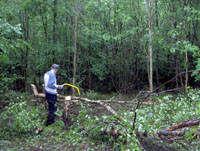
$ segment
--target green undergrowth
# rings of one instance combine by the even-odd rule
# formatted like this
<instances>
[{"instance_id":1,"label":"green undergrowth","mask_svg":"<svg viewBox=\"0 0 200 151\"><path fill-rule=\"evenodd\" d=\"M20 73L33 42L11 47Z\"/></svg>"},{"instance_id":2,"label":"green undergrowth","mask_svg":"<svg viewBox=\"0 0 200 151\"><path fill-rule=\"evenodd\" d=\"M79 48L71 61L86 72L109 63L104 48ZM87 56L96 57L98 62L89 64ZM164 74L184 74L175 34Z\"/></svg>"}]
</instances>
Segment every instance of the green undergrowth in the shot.
<instances>
[{"instance_id":1,"label":"green undergrowth","mask_svg":"<svg viewBox=\"0 0 200 151\"><path fill-rule=\"evenodd\" d=\"M198 119L200 116L200 97L199 90L191 90L185 95L183 94L175 96L171 95L167 95L162 97L155 97L156 101L154 107L145 105L140 109L136 111L138 116L137 121L138 130L147 130L151 133L155 133L157 131L162 130L162 129L170 126L176 123L181 123L182 121L189 120Z\"/></svg>"},{"instance_id":2,"label":"green undergrowth","mask_svg":"<svg viewBox=\"0 0 200 151\"><path fill-rule=\"evenodd\" d=\"M2 95L0 102L1 103L0 124L0 150L47 150L53 150L57 151L62 150L71 150L75 151L84 150L92 151L100 150L121 151L125 150L129 151L136 150L140 150L141 145L146 144L145 150L156 150L156 148L175 150L200 150L200 146L198 143L198 138L194 140L192 134L200 127L186 128L187 132L184 137L170 143L160 140L137 139L135 132L132 129L133 121L135 113L135 105L131 105L127 104L123 105L110 105L121 115L120 119L118 116L114 116L101 106L93 104L76 103L76 107L72 108L77 112L71 113L71 119L72 125L66 130L62 120L63 104L59 104L60 110L56 112L57 117L55 123L47 127L44 125L47 115L47 111L42 104L36 105L33 98L30 94L19 93L11 91L6 94ZM168 94L161 96L154 96L153 98L155 102L154 105L142 105L140 108L136 110L137 116L135 126L136 132L142 132L146 131L148 136L154 134L171 126L172 125L180 123L183 121L193 119L198 119L200 115L200 90L196 89L188 89L187 94ZM111 96L90 91L84 94L84 97L95 100L108 100L116 99L123 100L123 95L113 95ZM131 100L131 98L126 96L125 98ZM114 134L117 129L119 133Z\"/></svg>"},{"instance_id":3,"label":"green undergrowth","mask_svg":"<svg viewBox=\"0 0 200 151\"><path fill-rule=\"evenodd\" d=\"M83 95L83 97L85 97L92 100L105 100L110 99L108 95L104 94L101 94L90 90L90 91L85 92Z\"/></svg>"}]
</instances>

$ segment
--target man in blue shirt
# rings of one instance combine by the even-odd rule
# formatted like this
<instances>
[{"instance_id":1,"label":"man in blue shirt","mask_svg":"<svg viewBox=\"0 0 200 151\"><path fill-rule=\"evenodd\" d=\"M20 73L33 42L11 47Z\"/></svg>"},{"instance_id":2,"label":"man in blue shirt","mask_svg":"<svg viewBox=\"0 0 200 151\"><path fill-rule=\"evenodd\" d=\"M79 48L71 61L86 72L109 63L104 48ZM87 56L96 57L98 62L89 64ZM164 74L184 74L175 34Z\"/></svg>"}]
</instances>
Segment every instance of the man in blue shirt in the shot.
<instances>
[{"instance_id":1,"label":"man in blue shirt","mask_svg":"<svg viewBox=\"0 0 200 151\"><path fill-rule=\"evenodd\" d=\"M55 75L59 68L59 65L55 64L54 63L51 67L51 70L45 73L44 77L45 91L45 97L48 103L49 111L47 120L46 125L47 126L53 123L54 123L55 115L55 113L57 109L56 105L57 99L57 89L61 89L64 87L61 85L57 85L56 79L56 75Z\"/></svg>"}]
</instances>

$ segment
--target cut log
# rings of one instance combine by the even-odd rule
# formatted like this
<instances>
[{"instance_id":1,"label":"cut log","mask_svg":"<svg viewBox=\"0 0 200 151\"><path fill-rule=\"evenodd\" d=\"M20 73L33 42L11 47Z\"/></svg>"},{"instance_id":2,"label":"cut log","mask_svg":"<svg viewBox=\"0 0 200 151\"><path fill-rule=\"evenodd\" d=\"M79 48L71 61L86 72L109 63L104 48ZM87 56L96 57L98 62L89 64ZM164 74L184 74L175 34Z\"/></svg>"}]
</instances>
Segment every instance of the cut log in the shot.
<instances>
[{"instance_id":1,"label":"cut log","mask_svg":"<svg viewBox=\"0 0 200 151\"><path fill-rule=\"evenodd\" d=\"M35 97L41 98L45 98L45 94L43 93L38 93L36 86L34 84L30 84L31 87L33 91ZM57 94L57 97L60 99L65 99L66 96L64 96Z\"/></svg>"},{"instance_id":2,"label":"cut log","mask_svg":"<svg viewBox=\"0 0 200 151\"><path fill-rule=\"evenodd\" d=\"M173 131L165 130L161 130L158 134L157 132L158 136L164 135L162 136L170 136L168 135L173 136L184 136L184 135L186 131L185 130L181 131Z\"/></svg>"},{"instance_id":3,"label":"cut log","mask_svg":"<svg viewBox=\"0 0 200 151\"><path fill-rule=\"evenodd\" d=\"M171 131L172 131L182 128L187 127L196 126L200 124L200 119L195 119L197 120L191 120L185 121L179 124L177 124L166 129L166 130Z\"/></svg>"},{"instance_id":4,"label":"cut log","mask_svg":"<svg viewBox=\"0 0 200 151\"><path fill-rule=\"evenodd\" d=\"M120 129L111 129L107 128L103 133L103 134L108 135L110 135L114 137L115 138L116 138L120 135L122 134Z\"/></svg>"},{"instance_id":5,"label":"cut log","mask_svg":"<svg viewBox=\"0 0 200 151\"><path fill-rule=\"evenodd\" d=\"M36 86L34 84L30 84L32 89L34 93L34 96L37 97L45 98L45 94L39 93L38 92Z\"/></svg>"},{"instance_id":6,"label":"cut log","mask_svg":"<svg viewBox=\"0 0 200 151\"><path fill-rule=\"evenodd\" d=\"M197 120L191 120L185 121L179 124L177 124L166 129L167 130L162 130L156 134L159 136L184 136L186 131L186 130L179 131L175 131L175 130L180 129L186 127L196 126L200 124L200 119L195 119ZM199 129L194 133L191 134L193 135L199 135L199 133L200 129Z\"/></svg>"}]
</instances>

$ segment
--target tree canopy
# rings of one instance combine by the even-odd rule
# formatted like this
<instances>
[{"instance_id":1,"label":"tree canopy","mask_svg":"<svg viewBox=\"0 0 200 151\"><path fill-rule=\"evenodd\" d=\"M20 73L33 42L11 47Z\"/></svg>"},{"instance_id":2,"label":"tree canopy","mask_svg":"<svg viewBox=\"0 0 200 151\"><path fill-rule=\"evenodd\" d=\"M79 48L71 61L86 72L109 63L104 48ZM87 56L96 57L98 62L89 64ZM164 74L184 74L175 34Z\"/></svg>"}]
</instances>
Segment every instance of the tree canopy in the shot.
<instances>
[{"instance_id":1,"label":"tree canopy","mask_svg":"<svg viewBox=\"0 0 200 151\"><path fill-rule=\"evenodd\" d=\"M149 58L148 45L150 41L152 45L153 79L153 84L156 88L162 83L176 76L174 82L164 88L185 87L187 80L189 85L196 85L195 80L200 77L198 72L189 72L188 76L189 80L185 74L179 74L191 70L200 69L200 55L199 51L200 43L199 30L200 12L199 8L200 4L197 0L167 0L163 1L159 0L150 1L152 32L152 36L149 37L148 28L148 14L146 6L146 1L136 0L128 0L124 1L118 0L77 0L77 10L75 10L75 1L55 0L3 0L0 3L0 59L2 72L0 73L1 85L4 89L11 87L17 90L25 90L28 83L34 83L40 86L43 82L43 75L50 67L52 63L56 63L60 65L61 69L58 74L59 83L72 82L73 72L75 62L77 68L76 75L76 84L85 90L89 89L98 91L107 92L115 91L122 92L130 92L135 89L140 89L147 88L149 84ZM77 60L74 62L75 16L77 13L77 39L76 43L77 51Z\"/></svg>"}]
</instances>

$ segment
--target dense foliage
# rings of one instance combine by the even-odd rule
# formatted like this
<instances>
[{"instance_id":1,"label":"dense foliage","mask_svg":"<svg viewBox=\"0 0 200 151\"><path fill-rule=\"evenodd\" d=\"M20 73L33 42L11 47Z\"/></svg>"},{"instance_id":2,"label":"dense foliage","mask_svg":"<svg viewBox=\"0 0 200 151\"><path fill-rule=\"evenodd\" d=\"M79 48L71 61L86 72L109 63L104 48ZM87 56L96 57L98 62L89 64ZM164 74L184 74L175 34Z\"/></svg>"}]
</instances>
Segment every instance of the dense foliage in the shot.
<instances>
[{"instance_id":1,"label":"dense foliage","mask_svg":"<svg viewBox=\"0 0 200 151\"><path fill-rule=\"evenodd\" d=\"M37 108L31 105L30 101L31 97L28 97L26 93L26 95L21 95L20 93L16 93L11 91L11 92L3 97L0 102L2 106L1 110L3 110L3 111L0 116L1 120L0 124L1 130L0 137L3 138L8 138L17 136L30 135L35 133L36 128L39 128L43 126L44 119L41 119L41 116L45 114L44 109L43 107L37 107ZM43 111L44 113L41 112Z\"/></svg>"},{"instance_id":2,"label":"dense foliage","mask_svg":"<svg viewBox=\"0 0 200 151\"><path fill-rule=\"evenodd\" d=\"M77 42L77 73L76 77L77 85L81 86L84 90L89 89L101 91L116 91L126 92L135 88L145 88L148 84L148 19L146 8L146 2L139 0L128 0L124 1L118 0L82 0L78 1L78 24L77 31L78 35ZM50 67L53 62L61 65L61 69L58 75L59 83L67 82L72 83L74 44L74 18L75 14L73 1L57 0L2 0L0 3L0 58L1 70L0 77L3 90L9 87L19 90L23 90L27 83L33 83L40 85L43 83L42 76ZM200 64L199 55L199 27L200 14L199 7L200 3L196 0L168 0L164 1L156 0L151 2L152 16L152 26L153 34L151 39L153 48L153 65L154 85L158 86L163 82L187 70L199 69ZM183 74L176 77L176 82L166 87L178 87L184 85L185 76ZM189 84L194 84L194 79L189 72ZM196 72L192 74L198 76L198 72Z\"/></svg>"},{"instance_id":3,"label":"dense foliage","mask_svg":"<svg viewBox=\"0 0 200 151\"><path fill-rule=\"evenodd\" d=\"M176 123L186 120L198 118L200 114L200 107L199 100L200 90L191 88L198 86L200 64L200 1L194 0L66 0L0 0L0 7L0 112L0 150L128 150L139 150L143 146L151 144L150 151L152 146L161 146L168 150L199 150L200 147L192 134L200 127L186 128L185 137L175 140L170 144L160 140L140 140L136 132L146 132L151 135ZM28 94L29 84L33 83L41 88L44 73L49 69L53 63L59 64L61 68L57 74L57 83L75 83L80 88L82 96L95 100L113 99L126 100L132 100L135 90L147 89L150 84L150 91L154 87L155 92L160 90L185 88L184 94L174 94L159 96L152 96L149 100L154 101L154 105L143 105L137 108L135 104L127 105L112 105L120 114L120 118L112 115L101 107L77 102L77 107L73 111L78 112L71 117L72 125L66 132L62 118L63 104L59 104L61 109L56 112L56 122L45 128L44 123L47 117L47 112L42 104L36 105L32 96ZM121 131L120 136L106 134L107 131L111 131L116 129ZM132 95L123 97L124 92ZM150 53L150 46L152 46L152 59ZM153 72L153 84L150 83ZM108 93L103 95L98 92ZM135 126L133 131L134 120L135 118ZM65 89L61 92L66 94Z\"/></svg>"}]
</instances>

